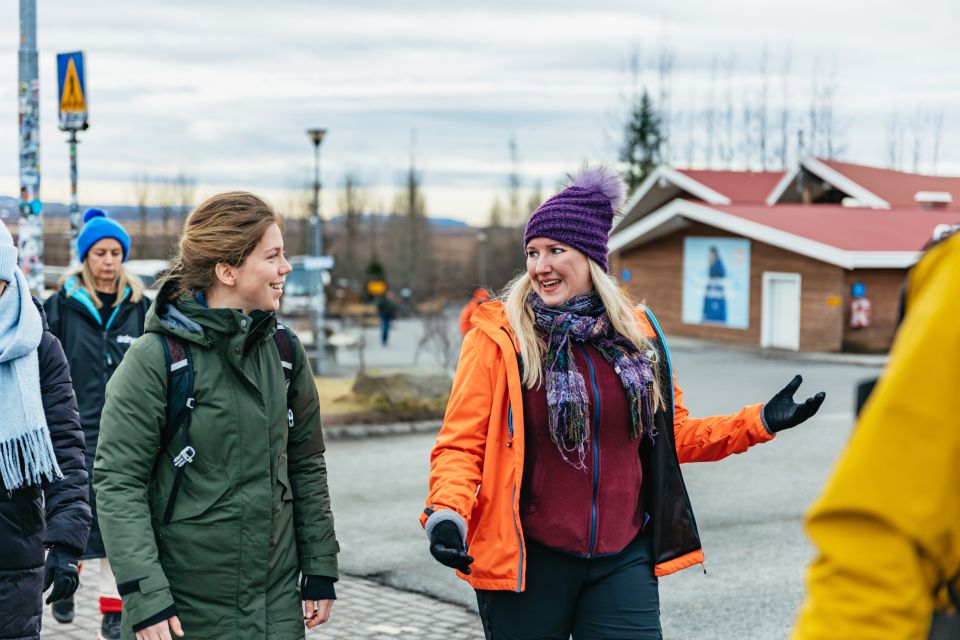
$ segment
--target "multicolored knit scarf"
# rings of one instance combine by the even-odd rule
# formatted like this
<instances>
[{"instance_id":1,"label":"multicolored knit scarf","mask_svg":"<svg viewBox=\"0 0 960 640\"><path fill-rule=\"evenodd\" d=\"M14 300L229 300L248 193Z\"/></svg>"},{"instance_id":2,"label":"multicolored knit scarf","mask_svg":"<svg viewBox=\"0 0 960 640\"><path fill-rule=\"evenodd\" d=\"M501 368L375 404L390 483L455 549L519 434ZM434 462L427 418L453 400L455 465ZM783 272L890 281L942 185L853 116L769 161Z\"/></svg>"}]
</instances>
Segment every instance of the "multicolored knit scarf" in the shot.
<instances>
[{"instance_id":1,"label":"multicolored knit scarf","mask_svg":"<svg viewBox=\"0 0 960 640\"><path fill-rule=\"evenodd\" d=\"M618 374L626 392L631 410L631 438L638 438L642 433L653 439L657 435L654 423L654 365L628 339L616 332L598 295L594 291L573 297L560 306L548 307L537 294L531 292L528 301L535 314L535 325L548 336L548 349L545 362L545 374L550 436L566 461L568 453L575 452L578 458L578 468L585 468L586 444L590 436L589 401L584 376L577 370L573 355L573 342L589 343L599 351Z\"/></svg>"}]
</instances>

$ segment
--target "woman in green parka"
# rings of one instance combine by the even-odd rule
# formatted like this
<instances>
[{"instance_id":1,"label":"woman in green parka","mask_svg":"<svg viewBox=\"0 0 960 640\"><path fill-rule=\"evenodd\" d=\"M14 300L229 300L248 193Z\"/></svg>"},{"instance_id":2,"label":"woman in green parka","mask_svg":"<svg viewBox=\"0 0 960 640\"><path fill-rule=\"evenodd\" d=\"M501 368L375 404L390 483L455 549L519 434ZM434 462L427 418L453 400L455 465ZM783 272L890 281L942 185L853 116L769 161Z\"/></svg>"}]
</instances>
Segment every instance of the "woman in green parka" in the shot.
<instances>
[{"instance_id":1,"label":"woman in green parka","mask_svg":"<svg viewBox=\"0 0 960 640\"><path fill-rule=\"evenodd\" d=\"M304 349L292 334L292 376L287 391L280 351L273 337L284 277L292 269L283 254L282 221L270 205L252 194L236 192L213 196L190 214L179 244L179 253L146 320L145 335L132 346L107 388L95 468L95 487L103 536L123 602L123 639L158 640L184 635L190 638L304 638L304 630L326 622L335 597L338 546L330 506L317 392ZM167 351L174 344L186 345L194 375L188 435L178 432L167 447L162 444L168 401ZM173 371L186 364L174 357Z\"/></svg>"}]
</instances>

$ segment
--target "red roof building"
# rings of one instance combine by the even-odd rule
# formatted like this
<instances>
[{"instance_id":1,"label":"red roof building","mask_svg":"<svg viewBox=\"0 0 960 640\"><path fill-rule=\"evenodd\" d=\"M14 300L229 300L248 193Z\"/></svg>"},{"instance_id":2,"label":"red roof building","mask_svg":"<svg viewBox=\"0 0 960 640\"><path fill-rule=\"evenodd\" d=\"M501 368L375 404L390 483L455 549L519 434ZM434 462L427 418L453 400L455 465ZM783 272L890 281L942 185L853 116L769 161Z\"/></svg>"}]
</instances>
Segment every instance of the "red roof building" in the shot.
<instances>
[{"instance_id":1,"label":"red roof building","mask_svg":"<svg viewBox=\"0 0 960 640\"><path fill-rule=\"evenodd\" d=\"M806 351L886 350L891 343L899 315L900 291L908 268L915 263L938 225L960 225L960 178L920 175L809 157L787 172L692 171L660 166L630 197L614 227L610 242L615 267L637 298L645 300L670 333ZM868 309L866 322L861 311Z\"/></svg>"}]
</instances>

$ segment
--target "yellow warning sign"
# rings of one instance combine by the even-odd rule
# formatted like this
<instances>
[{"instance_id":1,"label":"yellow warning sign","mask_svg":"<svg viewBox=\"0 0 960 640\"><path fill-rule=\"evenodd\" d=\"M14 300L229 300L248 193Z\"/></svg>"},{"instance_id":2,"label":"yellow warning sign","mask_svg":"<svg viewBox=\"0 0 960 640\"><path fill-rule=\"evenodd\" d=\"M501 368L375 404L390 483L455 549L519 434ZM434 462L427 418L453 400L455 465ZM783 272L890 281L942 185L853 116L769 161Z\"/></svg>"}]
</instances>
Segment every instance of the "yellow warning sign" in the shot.
<instances>
[{"instance_id":1,"label":"yellow warning sign","mask_svg":"<svg viewBox=\"0 0 960 640\"><path fill-rule=\"evenodd\" d=\"M60 107L60 112L86 112L86 105L82 87L80 83L74 59L69 58L61 96Z\"/></svg>"}]
</instances>

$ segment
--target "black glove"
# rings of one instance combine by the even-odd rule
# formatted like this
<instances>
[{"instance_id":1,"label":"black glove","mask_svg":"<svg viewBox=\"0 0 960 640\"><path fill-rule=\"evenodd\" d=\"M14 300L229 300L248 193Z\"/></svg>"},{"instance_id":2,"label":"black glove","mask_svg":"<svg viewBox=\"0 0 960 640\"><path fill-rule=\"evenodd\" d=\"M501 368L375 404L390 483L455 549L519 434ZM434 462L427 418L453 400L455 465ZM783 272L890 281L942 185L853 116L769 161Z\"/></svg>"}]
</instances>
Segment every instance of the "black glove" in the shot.
<instances>
[{"instance_id":1,"label":"black glove","mask_svg":"<svg viewBox=\"0 0 960 640\"><path fill-rule=\"evenodd\" d=\"M802 377L798 374L763 407L763 414L764 422L769 431L774 433L797 426L811 417L818 411L826 396L825 392L819 392L800 404L794 403L793 396L802 382Z\"/></svg>"},{"instance_id":2,"label":"black glove","mask_svg":"<svg viewBox=\"0 0 960 640\"><path fill-rule=\"evenodd\" d=\"M79 585L79 572L78 567L79 555L59 547L52 547L48 552L45 562L43 591L45 591L53 584L53 589L46 600L47 604L68 598L73 595Z\"/></svg>"},{"instance_id":3,"label":"black glove","mask_svg":"<svg viewBox=\"0 0 960 640\"><path fill-rule=\"evenodd\" d=\"M470 574L471 570L468 566L475 560L466 553L463 540L458 527L454 522L448 520L438 523L431 532L430 543L430 552L437 561L446 566L460 570L463 574Z\"/></svg>"}]
</instances>

